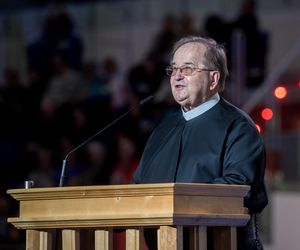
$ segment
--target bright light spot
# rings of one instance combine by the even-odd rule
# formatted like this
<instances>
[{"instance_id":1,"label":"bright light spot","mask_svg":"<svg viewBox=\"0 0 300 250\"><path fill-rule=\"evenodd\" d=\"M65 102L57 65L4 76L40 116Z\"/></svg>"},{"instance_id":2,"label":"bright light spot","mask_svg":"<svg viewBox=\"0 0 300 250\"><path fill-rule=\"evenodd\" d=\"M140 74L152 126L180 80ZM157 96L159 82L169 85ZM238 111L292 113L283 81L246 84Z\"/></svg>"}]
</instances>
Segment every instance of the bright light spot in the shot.
<instances>
[{"instance_id":1,"label":"bright light spot","mask_svg":"<svg viewBox=\"0 0 300 250\"><path fill-rule=\"evenodd\" d=\"M280 87L276 87L274 91L274 94L276 98L281 99L285 98L287 94L287 89L285 87L279 86Z\"/></svg>"},{"instance_id":2,"label":"bright light spot","mask_svg":"<svg viewBox=\"0 0 300 250\"><path fill-rule=\"evenodd\" d=\"M268 120L272 119L273 115L273 111L269 108L264 108L261 113L261 115L264 120Z\"/></svg>"},{"instance_id":3,"label":"bright light spot","mask_svg":"<svg viewBox=\"0 0 300 250\"><path fill-rule=\"evenodd\" d=\"M261 127L257 124L256 123L256 127L259 133L261 133Z\"/></svg>"}]
</instances>

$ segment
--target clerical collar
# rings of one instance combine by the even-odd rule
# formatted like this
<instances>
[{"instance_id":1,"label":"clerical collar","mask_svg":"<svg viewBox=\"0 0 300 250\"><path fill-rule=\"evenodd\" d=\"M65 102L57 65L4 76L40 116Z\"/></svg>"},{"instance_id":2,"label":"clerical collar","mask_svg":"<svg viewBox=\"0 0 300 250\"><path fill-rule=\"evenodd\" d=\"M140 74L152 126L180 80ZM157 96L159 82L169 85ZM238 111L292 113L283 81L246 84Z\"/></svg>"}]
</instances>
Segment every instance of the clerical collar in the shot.
<instances>
[{"instance_id":1,"label":"clerical collar","mask_svg":"<svg viewBox=\"0 0 300 250\"><path fill-rule=\"evenodd\" d=\"M191 110L186 112L181 108L183 116L187 121L192 119L202 114L210 109L218 103L220 99L220 97L218 93L217 93L213 96L207 101L201 104L195 108Z\"/></svg>"}]
</instances>

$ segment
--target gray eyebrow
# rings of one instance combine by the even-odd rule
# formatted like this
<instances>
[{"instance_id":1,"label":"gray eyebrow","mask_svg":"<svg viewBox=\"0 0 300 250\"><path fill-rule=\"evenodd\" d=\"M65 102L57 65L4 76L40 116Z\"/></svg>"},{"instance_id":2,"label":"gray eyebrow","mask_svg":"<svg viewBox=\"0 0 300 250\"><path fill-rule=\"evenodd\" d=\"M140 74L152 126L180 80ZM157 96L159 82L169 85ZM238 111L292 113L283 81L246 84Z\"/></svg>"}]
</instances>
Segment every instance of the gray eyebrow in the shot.
<instances>
[{"instance_id":1,"label":"gray eyebrow","mask_svg":"<svg viewBox=\"0 0 300 250\"><path fill-rule=\"evenodd\" d=\"M182 66L184 65L188 65L191 66L189 65L195 66L195 64L191 62L185 62ZM173 62L171 62L171 65L173 66L176 64ZM180 67L181 67L181 66L180 66Z\"/></svg>"}]
</instances>

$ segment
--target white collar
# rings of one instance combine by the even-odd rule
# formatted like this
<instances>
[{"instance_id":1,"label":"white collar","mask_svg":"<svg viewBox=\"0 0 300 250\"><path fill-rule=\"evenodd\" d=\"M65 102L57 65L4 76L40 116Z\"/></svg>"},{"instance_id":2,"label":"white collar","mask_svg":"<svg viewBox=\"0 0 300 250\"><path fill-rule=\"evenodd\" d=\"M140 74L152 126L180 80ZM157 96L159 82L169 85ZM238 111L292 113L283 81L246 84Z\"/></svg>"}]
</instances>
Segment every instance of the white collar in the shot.
<instances>
[{"instance_id":1,"label":"white collar","mask_svg":"<svg viewBox=\"0 0 300 250\"><path fill-rule=\"evenodd\" d=\"M220 99L220 97L218 93L214 94L209 100L203 103L191 110L186 112L181 108L183 116L184 117L186 121L190 120L202 114L210 109L218 103Z\"/></svg>"}]
</instances>

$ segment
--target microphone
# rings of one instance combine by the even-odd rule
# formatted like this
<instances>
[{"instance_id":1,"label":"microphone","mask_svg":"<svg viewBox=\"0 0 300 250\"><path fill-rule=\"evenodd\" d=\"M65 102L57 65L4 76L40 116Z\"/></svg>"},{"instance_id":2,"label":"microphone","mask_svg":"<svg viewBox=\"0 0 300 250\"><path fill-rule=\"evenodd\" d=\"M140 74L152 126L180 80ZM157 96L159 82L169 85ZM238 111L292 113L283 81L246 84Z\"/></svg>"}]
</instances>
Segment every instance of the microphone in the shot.
<instances>
[{"instance_id":1,"label":"microphone","mask_svg":"<svg viewBox=\"0 0 300 250\"><path fill-rule=\"evenodd\" d=\"M76 151L87 143L95 137L101 133L109 128L121 119L126 116L134 110L142 106L148 102L153 99L153 95L151 95L142 100L137 104L129 110L110 123L105 127L89 138L84 141L79 145L67 153L63 161L61 172L60 176L59 187L63 187L64 183L65 175L65 171L67 163L67 159L69 156L71 154Z\"/></svg>"}]
</instances>

